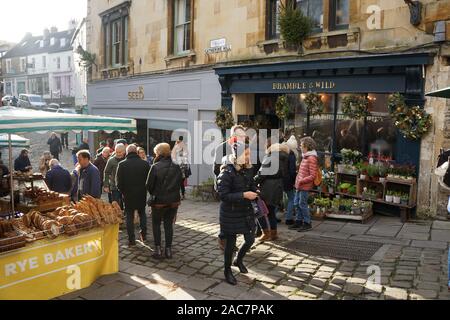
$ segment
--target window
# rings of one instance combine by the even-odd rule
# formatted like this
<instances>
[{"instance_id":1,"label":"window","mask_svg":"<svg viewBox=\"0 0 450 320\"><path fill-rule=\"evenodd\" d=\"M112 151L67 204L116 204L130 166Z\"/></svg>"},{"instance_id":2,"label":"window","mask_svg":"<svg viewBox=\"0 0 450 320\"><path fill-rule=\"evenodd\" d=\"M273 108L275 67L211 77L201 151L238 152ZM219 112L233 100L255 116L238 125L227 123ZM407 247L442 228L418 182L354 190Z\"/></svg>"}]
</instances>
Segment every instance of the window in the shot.
<instances>
[{"instance_id":1,"label":"window","mask_svg":"<svg viewBox=\"0 0 450 320\"><path fill-rule=\"evenodd\" d=\"M61 89L61 77L55 77L56 89L58 91L62 90Z\"/></svg>"},{"instance_id":2,"label":"window","mask_svg":"<svg viewBox=\"0 0 450 320\"><path fill-rule=\"evenodd\" d=\"M43 94L48 94L49 92L49 79L48 77L44 77L43 80Z\"/></svg>"},{"instance_id":3,"label":"window","mask_svg":"<svg viewBox=\"0 0 450 320\"><path fill-rule=\"evenodd\" d=\"M268 0L267 15L267 39L278 39L280 36L280 32L278 24L279 18L280 9L281 1L279 0Z\"/></svg>"},{"instance_id":4,"label":"window","mask_svg":"<svg viewBox=\"0 0 450 320\"><path fill-rule=\"evenodd\" d=\"M330 29L334 30L339 29L344 29L348 28L349 22L349 0L331 0L330 17Z\"/></svg>"},{"instance_id":5,"label":"window","mask_svg":"<svg viewBox=\"0 0 450 320\"><path fill-rule=\"evenodd\" d=\"M9 59L7 60L6 61L6 73L10 73L12 72L11 67L11 60Z\"/></svg>"},{"instance_id":6,"label":"window","mask_svg":"<svg viewBox=\"0 0 450 320\"><path fill-rule=\"evenodd\" d=\"M21 72L25 72L26 70L26 58L21 58L20 61L20 70Z\"/></svg>"},{"instance_id":7,"label":"window","mask_svg":"<svg viewBox=\"0 0 450 320\"><path fill-rule=\"evenodd\" d=\"M323 28L323 0L296 0L296 7L300 9L304 14L312 19L315 29L320 30L324 29Z\"/></svg>"},{"instance_id":8,"label":"window","mask_svg":"<svg viewBox=\"0 0 450 320\"><path fill-rule=\"evenodd\" d=\"M47 68L46 63L46 56L42 56L42 66L45 70L46 66Z\"/></svg>"},{"instance_id":9,"label":"window","mask_svg":"<svg viewBox=\"0 0 450 320\"><path fill-rule=\"evenodd\" d=\"M36 62L35 58L32 58L31 60L31 64L32 68L35 68L35 64Z\"/></svg>"},{"instance_id":10,"label":"window","mask_svg":"<svg viewBox=\"0 0 450 320\"><path fill-rule=\"evenodd\" d=\"M66 39L65 38L61 38L60 41L60 45L61 47L65 47L66 43Z\"/></svg>"},{"instance_id":11,"label":"window","mask_svg":"<svg viewBox=\"0 0 450 320\"><path fill-rule=\"evenodd\" d=\"M116 20L116 21L112 23L112 66L116 66L120 65L121 37L121 22L120 20Z\"/></svg>"},{"instance_id":12,"label":"window","mask_svg":"<svg viewBox=\"0 0 450 320\"><path fill-rule=\"evenodd\" d=\"M50 45L52 46L55 45L55 39L53 36L50 41Z\"/></svg>"},{"instance_id":13,"label":"window","mask_svg":"<svg viewBox=\"0 0 450 320\"><path fill-rule=\"evenodd\" d=\"M175 0L174 17L174 37L173 35L174 43L174 54L182 54L188 52L191 48L191 0Z\"/></svg>"},{"instance_id":14,"label":"window","mask_svg":"<svg viewBox=\"0 0 450 320\"><path fill-rule=\"evenodd\" d=\"M71 69L72 63L71 57L69 55L67 58L67 63L68 69Z\"/></svg>"},{"instance_id":15,"label":"window","mask_svg":"<svg viewBox=\"0 0 450 320\"><path fill-rule=\"evenodd\" d=\"M61 58L59 57L57 57L56 61L57 59L57 69L60 69L61 67Z\"/></svg>"}]
</instances>

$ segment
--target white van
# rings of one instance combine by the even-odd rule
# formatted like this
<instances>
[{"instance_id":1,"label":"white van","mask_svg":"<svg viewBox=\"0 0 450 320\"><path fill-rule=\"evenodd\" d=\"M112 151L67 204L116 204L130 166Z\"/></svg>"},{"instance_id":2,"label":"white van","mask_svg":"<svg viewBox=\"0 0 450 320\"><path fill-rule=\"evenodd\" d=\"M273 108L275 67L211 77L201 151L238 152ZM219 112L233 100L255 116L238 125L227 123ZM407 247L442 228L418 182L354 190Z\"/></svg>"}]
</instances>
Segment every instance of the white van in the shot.
<instances>
[{"instance_id":1,"label":"white van","mask_svg":"<svg viewBox=\"0 0 450 320\"><path fill-rule=\"evenodd\" d=\"M43 100L42 96L29 94L22 94L20 95L19 96L18 103L18 107L23 108L27 108L39 110L42 110L47 107L47 103Z\"/></svg>"}]
</instances>

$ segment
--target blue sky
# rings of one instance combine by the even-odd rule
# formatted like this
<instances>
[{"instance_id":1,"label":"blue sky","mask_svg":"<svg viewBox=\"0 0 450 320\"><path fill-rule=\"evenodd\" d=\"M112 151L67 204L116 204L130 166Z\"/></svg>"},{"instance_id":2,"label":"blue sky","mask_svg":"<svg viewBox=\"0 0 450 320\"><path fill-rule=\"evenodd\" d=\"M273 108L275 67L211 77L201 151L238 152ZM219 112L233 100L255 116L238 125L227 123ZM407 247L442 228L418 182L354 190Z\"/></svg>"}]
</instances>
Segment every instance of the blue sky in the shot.
<instances>
[{"instance_id":1,"label":"blue sky","mask_svg":"<svg viewBox=\"0 0 450 320\"><path fill-rule=\"evenodd\" d=\"M0 40L4 40L14 42L19 42L28 31L35 35L42 35L44 29L55 25L59 30L63 30L67 29L69 20L74 18L80 21L86 16L87 7L86 0L0 0L2 9L0 16Z\"/></svg>"}]
</instances>

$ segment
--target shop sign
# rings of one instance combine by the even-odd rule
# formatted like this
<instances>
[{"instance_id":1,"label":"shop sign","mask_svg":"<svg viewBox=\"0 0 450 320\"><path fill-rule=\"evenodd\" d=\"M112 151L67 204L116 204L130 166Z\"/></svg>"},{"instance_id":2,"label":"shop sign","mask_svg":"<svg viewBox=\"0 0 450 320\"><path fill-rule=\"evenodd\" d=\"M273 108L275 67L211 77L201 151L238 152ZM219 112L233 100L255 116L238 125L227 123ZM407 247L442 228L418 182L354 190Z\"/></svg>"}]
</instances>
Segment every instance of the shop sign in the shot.
<instances>
[{"instance_id":1,"label":"shop sign","mask_svg":"<svg viewBox=\"0 0 450 320\"><path fill-rule=\"evenodd\" d=\"M142 86L140 86L137 91L132 91L128 92L128 99L134 101L140 100L144 100L145 97L144 92L144 87Z\"/></svg>"},{"instance_id":2,"label":"shop sign","mask_svg":"<svg viewBox=\"0 0 450 320\"><path fill-rule=\"evenodd\" d=\"M336 83L332 81L312 81L310 82L290 82L284 83L278 82L274 82L272 86L273 90L312 90L310 91L319 90L323 90L332 89L336 88Z\"/></svg>"}]
</instances>

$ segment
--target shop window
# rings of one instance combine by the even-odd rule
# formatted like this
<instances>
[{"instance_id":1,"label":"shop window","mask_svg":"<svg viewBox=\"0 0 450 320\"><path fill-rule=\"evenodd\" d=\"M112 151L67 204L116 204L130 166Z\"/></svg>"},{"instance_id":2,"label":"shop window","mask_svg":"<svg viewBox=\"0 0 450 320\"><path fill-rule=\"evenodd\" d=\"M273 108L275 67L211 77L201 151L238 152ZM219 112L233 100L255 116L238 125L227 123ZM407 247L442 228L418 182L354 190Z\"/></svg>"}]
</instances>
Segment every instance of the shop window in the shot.
<instances>
[{"instance_id":1,"label":"shop window","mask_svg":"<svg viewBox=\"0 0 450 320\"><path fill-rule=\"evenodd\" d=\"M305 15L309 17L313 20L313 24L316 32L320 32L323 28L323 0L296 0L296 7L302 11Z\"/></svg>"},{"instance_id":2,"label":"shop window","mask_svg":"<svg viewBox=\"0 0 450 320\"><path fill-rule=\"evenodd\" d=\"M349 24L349 0L330 0L330 29L333 30L343 29L347 29Z\"/></svg>"},{"instance_id":3,"label":"shop window","mask_svg":"<svg viewBox=\"0 0 450 320\"><path fill-rule=\"evenodd\" d=\"M278 26L279 16L280 12L281 0L268 0L267 5L267 19L266 23L267 27L267 33L266 35L268 40L275 39L279 39L280 35L279 24Z\"/></svg>"},{"instance_id":4,"label":"shop window","mask_svg":"<svg viewBox=\"0 0 450 320\"><path fill-rule=\"evenodd\" d=\"M173 24L172 27L172 54L177 55L185 54L191 50L192 44L192 34L193 32L192 27L193 5L192 0L174 0L171 7L169 12L172 12L172 17L171 19Z\"/></svg>"}]
</instances>

